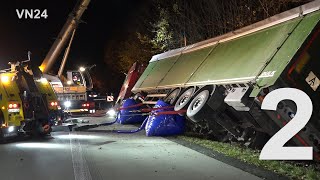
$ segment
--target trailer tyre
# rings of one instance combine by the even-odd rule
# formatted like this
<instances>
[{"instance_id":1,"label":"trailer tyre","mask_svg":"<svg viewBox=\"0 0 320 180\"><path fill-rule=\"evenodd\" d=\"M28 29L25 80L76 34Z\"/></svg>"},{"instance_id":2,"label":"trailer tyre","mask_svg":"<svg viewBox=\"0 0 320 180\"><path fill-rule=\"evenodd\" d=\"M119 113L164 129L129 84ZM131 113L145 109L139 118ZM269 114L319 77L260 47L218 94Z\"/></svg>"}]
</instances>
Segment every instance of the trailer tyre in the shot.
<instances>
[{"instance_id":1,"label":"trailer tyre","mask_svg":"<svg viewBox=\"0 0 320 180\"><path fill-rule=\"evenodd\" d=\"M181 91L181 89L179 88L177 88L171 91L170 92L164 99L165 102L171 105L175 104L177 102L179 95Z\"/></svg>"},{"instance_id":2,"label":"trailer tyre","mask_svg":"<svg viewBox=\"0 0 320 180\"><path fill-rule=\"evenodd\" d=\"M209 98L210 98L210 94L209 90L206 90L206 89L202 91L195 96L188 107L187 111L187 115L189 119L196 123L204 119L205 113L209 107L206 104Z\"/></svg>"},{"instance_id":3,"label":"trailer tyre","mask_svg":"<svg viewBox=\"0 0 320 180\"><path fill-rule=\"evenodd\" d=\"M191 87L191 88L186 89L179 97L175 104L174 110L177 111L184 109L188 109L187 108L194 93L196 88L195 87Z\"/></svg>"}]
</instances>

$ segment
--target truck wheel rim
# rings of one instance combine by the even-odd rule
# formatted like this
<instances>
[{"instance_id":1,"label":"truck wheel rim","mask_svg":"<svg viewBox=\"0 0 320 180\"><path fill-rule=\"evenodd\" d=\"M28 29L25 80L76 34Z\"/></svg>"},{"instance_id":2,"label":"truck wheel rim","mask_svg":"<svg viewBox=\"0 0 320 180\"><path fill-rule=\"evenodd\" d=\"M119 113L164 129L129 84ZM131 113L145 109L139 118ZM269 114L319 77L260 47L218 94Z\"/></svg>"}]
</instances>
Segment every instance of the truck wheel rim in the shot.
<instances>
[{"instance_id":1,"label":"truck wheel rim","mask_svg":"<svg viewBox=\"0 0 320 180\"><path fill-rule=\"evenodd\" d=\"M208 99L210 95L209 96L209 91L207 90L203 90L205 91L200 92L192 101L189 106L187 112L187 116L193 116L199 112L203 107Z\"/></svg>"},{"instance_id":2,"label":"truck wheel rim","mask_svg":"<svg viewBox=\"0 0 320 180\"><path fill-rule=\"evenodd\" d=\"M171 92L167 98L166 97L165 101L171 104L173 104L178 95L180 90L179 89L175 89L175 90Z\"/></svg>"},{"instance_id":3,"label":"truck wheel rim","mask_svg":"<svg viewBox=\"0 0 320 180\"><path fill-rule=\"evenodd\" d=\"M198 108L198 107L202 105L203 101L203 97L198 97L200 98L197 98L193 106L192 105L192 110L194 110Z\"/></svg>"},{"instance_id":4,"label":"truck wheel rim","mask_svg":"<svg viewBox=\"0 0 320 180\"><path fill-rule=\"evenodd\" d=\"M179 98L177 101L175 106L174 109L176 111L183 109L184 107L190 100L194 90L194 88L189 88L191 89L186 90Z\"/></svg>"}]
</instances>

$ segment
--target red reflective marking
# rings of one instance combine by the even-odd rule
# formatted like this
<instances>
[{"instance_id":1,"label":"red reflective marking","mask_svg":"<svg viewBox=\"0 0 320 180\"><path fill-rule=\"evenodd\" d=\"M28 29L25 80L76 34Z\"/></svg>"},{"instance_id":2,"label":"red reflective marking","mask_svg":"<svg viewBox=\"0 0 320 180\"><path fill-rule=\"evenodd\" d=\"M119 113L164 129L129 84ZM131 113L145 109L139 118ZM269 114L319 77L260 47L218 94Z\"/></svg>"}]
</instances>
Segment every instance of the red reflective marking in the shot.
<instances>
[{"instance_id":1,"label":"red reflective marking","mask_svg":"<svg viewBox=\"0 0 320 180\"><path fill-rule=\"evenodd\" d=\"M291 66L287 74L287 78L293 83L296 85L295 81L292 79L290 75L291 75L293 71L296 66L300 61L312 44L318 36L320 32L320 29L318 29L318 31L313 35L311 39L308 43L306 47L305 47L295 63ZM298 134L294 136L298 139L299 143L300 142L305 146L309 146ZM314 157L318 160L320 160L320 155L318 153L314 152ZM284 121L284 125L286 124Z\"/></svg>"},{"instance_id":2,"label":"red reflective marking","mask_svg":"<svg viewBox=\"0 0 320 180\"><path fill-rule=\"evenodd\" d=\"M173 115L187 112L187 110L181 110L177 111L168 111L158 112L154 114L156 115Z\"/></svg>"},{"instance_id":3,"label":"red reflective marking","mask_svg":"<svg viewBox=\"0 0 320 180\"><path fill-rule=\"evenodd\" d=\"M309 147L311 146L306 142L305 142L301 136L297 134L294 136L302 145ZM318 160L320 160L320 157L318 153L314 151L314 153L313 153L315 158ZM287 123L285 122L283 122L284 127Z\"/></svg>"},{"instance_id":4,"label":"red reflective marking","mask_svg":"<svg viewBox=\"0 0 320 180\"><path fill-rule=\"evenodd\" d=\"M281 117L278 113L277 117L280 121Z\"/></svg>"},{"instance_id":5,"label":"red reflective marking","mask_svg":"<svg viewBox=\"0 0 320 180\"><path fill-rule=\"evenodd\" d=\"M297 133L295 136L300 143L305 146L309 146ZM284 127L287 123L288 122L283 122Z\"/></svg>"},{"instance_id":6,"label":"red reflective marking","mask_svg":"<svg viewBox=\"0 0 320 180\"><path fill-rule=\"evenodd\" d=\"M174 108L174 106L164 106L166 107L152 108L141 109L141 112L150 112L156 110L167 109Z\"/></svg>"},{"instance_id":7,"label":"red reflective marking","mask_svg":"<svg viewBox=\"0 0 320 180\"><path fill-rule=\"evenodd\" d=\"M138 103L140 104L133 105L131 106L118 108L117 110L122 110L131 108L138 107L143 105L143 103Z\"/></svg>"},{"instance_id":8,"label":"red reflective marking","mask_svg":"<svg viewBox=\"0 0 320 180\"><path fill-rule=\"evenodd\" d=\"M308 43L306 47L305 47L300 55L293 65L291 66L287 74L287 78L295 84L297 84L294 81L290 76L292 72L296 66L299 61L300 63L300 59L301 60L303 56L307 51L312 44L315 39L316 39L320 32L320 29L318 29L318 31L313 35L311 39Z\"/></svg>"}]
</instances>

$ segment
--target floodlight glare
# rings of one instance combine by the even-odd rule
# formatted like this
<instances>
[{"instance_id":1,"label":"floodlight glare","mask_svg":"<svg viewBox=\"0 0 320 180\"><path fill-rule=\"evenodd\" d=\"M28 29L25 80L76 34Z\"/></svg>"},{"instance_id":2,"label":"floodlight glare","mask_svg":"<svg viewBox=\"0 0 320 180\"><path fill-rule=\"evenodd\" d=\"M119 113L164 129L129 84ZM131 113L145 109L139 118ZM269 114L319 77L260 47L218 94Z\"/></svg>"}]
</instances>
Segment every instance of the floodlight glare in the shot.
<instances>
[{"instance_id":1,"label":"floodlight glare","mask_svg":"<svg viewBox=\"0 0 320 180\"><path fill-rule=\"evenodd\" d=\"M1 77L1 82L4 83L9 83L9 76L4 75L2 76Z\"/></svg>"},{"instance_id":2,"label":"floodlight glare","mask_svg":"<svg viewBox=\"0 0 320 180\"><path fill-rule=\"evenodd\" d=\"M10 133L14 131L14 127L12 126L11 125L8 129L9 134Z\"/></svg>"},{"instance_id":3,"label":"floodlight glare","mask_svg":"<svg viewBox=\"0 0 320 180\"><path fill-rule=\"evenodd\" d=\"M67 108L71 107L71 102L69 101L65 101L64 104L66 108L67 106Z\"/></svg>"},{"instance_id":4,"label":"floodlight glare","mask_svg":"<svg viewBox=\"0 0 320 180\"><path fill-rule=\"evenodd\" d=\"M47 84L48 82L49 81L45 78L41 78L40 81L42 84Z\"/></svg>"},{"instance_id":5,"label":"floodlight glare","mask_svg":"<svg viewBox=\"0 0 320 180\"><path fill-rule=\"evenodd\" d=\"M111 109L106 113L110 116L115 116L116 115L116 111L113 109Z\"/></svg>"}]
</instances>

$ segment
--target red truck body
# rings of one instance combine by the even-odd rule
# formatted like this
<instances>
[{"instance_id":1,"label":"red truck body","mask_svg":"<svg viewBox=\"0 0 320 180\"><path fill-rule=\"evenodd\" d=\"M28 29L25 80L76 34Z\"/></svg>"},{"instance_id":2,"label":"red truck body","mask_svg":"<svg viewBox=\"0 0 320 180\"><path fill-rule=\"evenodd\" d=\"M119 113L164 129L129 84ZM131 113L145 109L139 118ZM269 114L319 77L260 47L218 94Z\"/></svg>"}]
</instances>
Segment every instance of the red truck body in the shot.
<instances>
[{"instance_id":1,"label":"red truck body","mask_svg":"<svg viewBox=\"0 0 320 180\"><path fill-rule=\"evenodd\" d=\"M123 84L120 91L119 95L117 99L116 104L121 103L121 101L130 97L132 93L131 91L137 81L140 77L141 75L144 71L146 67L145 65L137 62L132 65L132 66L129 70L127 74Z\"/></svg>"}]
</instances>

